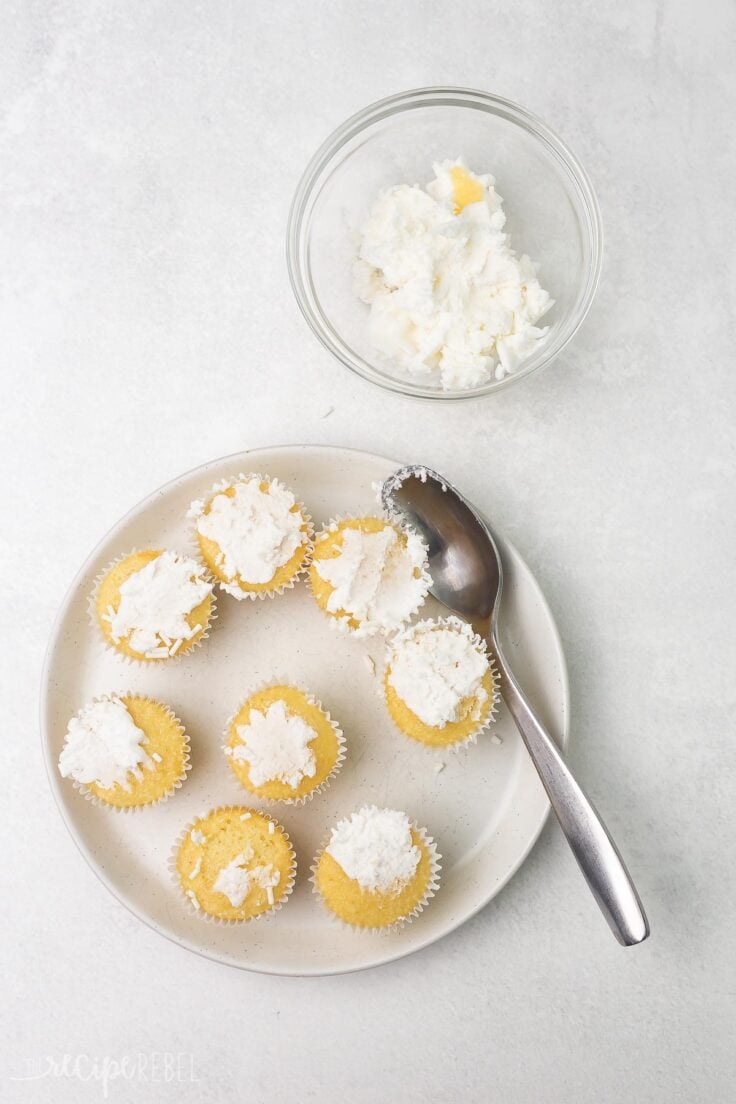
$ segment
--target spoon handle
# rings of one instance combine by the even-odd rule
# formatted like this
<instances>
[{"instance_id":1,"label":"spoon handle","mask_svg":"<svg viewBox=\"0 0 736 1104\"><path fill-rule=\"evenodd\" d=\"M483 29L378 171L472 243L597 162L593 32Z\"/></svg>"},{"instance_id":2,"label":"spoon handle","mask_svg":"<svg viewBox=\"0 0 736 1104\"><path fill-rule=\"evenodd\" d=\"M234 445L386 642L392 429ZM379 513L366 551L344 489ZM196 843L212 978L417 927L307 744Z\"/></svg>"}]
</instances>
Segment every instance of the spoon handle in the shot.
<instances>
[{"instance_id":1,"label":"spoon handle","mask_svg":"<svg viewBox=\"0 0 736 1104\"><path fill-rule=\"evenodd\" d=\"M502 694L528 749L562 829L591 890L618 941L625 946L635 945L645 940L649 934L649 925L639 897L623 861L603 822L571 773L554 742L537 718L504 658L495 637L493 643L501 674L501 688Z\"/></svg>"}]
</instances>

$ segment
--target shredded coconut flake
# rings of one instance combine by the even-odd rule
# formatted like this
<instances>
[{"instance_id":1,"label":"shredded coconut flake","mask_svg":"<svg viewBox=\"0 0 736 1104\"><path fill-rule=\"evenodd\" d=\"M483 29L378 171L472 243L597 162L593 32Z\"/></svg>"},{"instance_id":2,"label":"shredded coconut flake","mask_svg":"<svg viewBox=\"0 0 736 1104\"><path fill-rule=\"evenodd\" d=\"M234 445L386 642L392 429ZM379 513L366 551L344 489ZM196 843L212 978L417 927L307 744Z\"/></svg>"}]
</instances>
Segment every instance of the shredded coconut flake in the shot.
<instances>
[{"instance_id":1,"label":"shredded coconut flake","mask_svg":"<svg viewBox=\"0 0 736 1104\"><path fill-rule=\"evenodd\" d=\"M219 546L218 563L229 584L222 588L240 599L246 596L237 580L252 584L265 584L271 581L278 569L289 561L304 540L302 529L304 522L293 493L277 480L272 480L265 491L261 489L262 477L240 475L236 483L224 485L223 491L233 489L233 494L218 493L198 516L196 531Z\"/></svg>"},{"instance_id":2,"label":"shredded coconut flake","mask_svg":"<svg viewBox=\"0 0 736 1104\"><path fill-rule=\"evenodd\" d=\"M204 844L206 841L206 837L204 833L200 830L195 828L191 830L190 837L195 844L200 845Z\"/></svg>"},{"instance_id":3,"label":"shredded coconut flake","mask_svg":"<svg viewBox=\"0 0 736 1104\"><path fill-rule=\"evenodd\" d=\"M349 878L356 880L363 889L384 893L399 892L413 877L420 859L420 851L412 842L410 821L403 812L366 806L336 824L326 849Z\"/></svg>"},{"instance_id":4,"label":"shredded coconut flake","mask_svg":"<svg viewBox=\"0 0 736 1104\"><path fill-rule=\"evenodd\" d=\"M309 744L316 739L317 733L297 714L290 712L283 701L279 700L271 704L264 713L252 708L247 725L236 725L236 732L242 743L232 749L232 758L238 762L248 763L249 776L253 785L260 786L270 781L280 781L295 789L304 777L313 777L316 771L316 758Z\"/></svg>"},{"instance_id":5,"label":"shredded coconut flake","mask_svg":"<svg viewBox=\"0 0 736 1104\"><path fill-rule=\"evenodd\" d=\"M131 789L126 776L131 772L138 778L142 777L140 767L152 768L152 763L142 746L146 738L144 732L136 725L122 700L115 695L87 705L69 722L64 745L59 760L59 769L62 777L71 777L81 784L95 783L105 789L118 785L127 790Z\"/></svg>"},{"instance_id":6,"label":"shredded coconut flake","mask_svg":"<svg viewBox=\"0 0 736 1104\"><path fill-rule=\"evenodd\" d=\"M481 640L468 624L454 617L437 621L422 621L397 635L390 644L388 659L388 681L405 704L425 724L439 728L461 719L461 705L469 699L474 699L474 716L478 716L480 709L488 696L481 683L489 668L488 658Z\"/></svg>"},{"instance_id":7,"label":"shredded coconut flake","mask_svg":"<svg viewBox=\"0 0 736 1104\"><path fill-rule=\"evenodd\" d=\"M192 879L196 878L199 874L201 869L202 859L201 853L197 859L193 868L191 869L189 877Z\"/></svg>"},{"instance_id":8,"label":"shredded coconut flake","mask_svg":"<svg viewBox=\"0 0 736 1104\"><path fill-rule=\"evenodd\" d=\"M327 603L328 611L343 619L353 619L360 623L355 635L369 635L379 631L388 632L398 629L414 612L426 596L429 586L427 567L427 549L421 538L414 531L401 535L392 523L386 522L384 528L373 534L349 526L342 530L338 554L324 559L315 558L314 565L319 576L333 588Z\"/></svg>"},{"instance_id":9,"label":"shredded coconut flake","mask_svg":"<svg viewBox=\"0 0 736 1104\"><path fill-rule=\"evenodd\" d=\"M212 585L206 580L204 568L191 559L172 552L165 551L129 577L120 585L120 603L110 622L112 636L118 642L124 638L134 651L149 658L164 658L170 654L169 648L160 646L164 637L179 643L194 636L202 626L190 627L186 617L212 592Z\"/></svg>"}]
</instances>

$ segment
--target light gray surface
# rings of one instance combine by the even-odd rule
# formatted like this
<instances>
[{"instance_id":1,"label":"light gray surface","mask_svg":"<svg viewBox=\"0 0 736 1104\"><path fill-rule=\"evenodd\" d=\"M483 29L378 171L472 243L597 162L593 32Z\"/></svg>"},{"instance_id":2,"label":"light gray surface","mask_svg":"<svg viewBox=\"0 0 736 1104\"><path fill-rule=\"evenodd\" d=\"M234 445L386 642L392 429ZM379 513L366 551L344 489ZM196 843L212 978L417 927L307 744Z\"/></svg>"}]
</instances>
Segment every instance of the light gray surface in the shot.
<instances>
[{"instance_id":1,"label":"light gray surface","mask_svg":"<svg viewBox=\"0 0 736 1104\"><path fill-rule=\"evenodd\" d=\"M165 1052L191 1054L196 1083L110 1082L111 1100L238 1100L574 1102L724 1102L733 1098L734 863L725 828L733 803L733 451L733 146L733 7L727 3L522 3L499 8L479 3L150 4L46 3L5 5L0 18L2 320L4 517L3 808L3 1099L33 1102L102 1100L102 1085L48 1077L31 1084L9 1080L43 1070L49 1056L121 1057ZM187 955L131 919L96 882L65 834L43 778L36 719L38 674L50 623L69 579L100 534L151 488L209 457L250 446L299 441L345 444L428 462L483 505L516 543L546 590L567 648L573 695L572 761L623 848L650 912L652 939L631 951L615 945L554 826L498 900L458 933L418 956L379 971L337 979L294 981L239 974ZM318 348L291 302L283 258L283 231L290 196L306 157L337 122L372 99L407 86L452 82L491 88L541 114L569 143L590 170L602 206L607 246L604 279L590 318L573 346L553 368L492 400L445 409L388 396L351 377Z\"/></svg>"}]
</instances>

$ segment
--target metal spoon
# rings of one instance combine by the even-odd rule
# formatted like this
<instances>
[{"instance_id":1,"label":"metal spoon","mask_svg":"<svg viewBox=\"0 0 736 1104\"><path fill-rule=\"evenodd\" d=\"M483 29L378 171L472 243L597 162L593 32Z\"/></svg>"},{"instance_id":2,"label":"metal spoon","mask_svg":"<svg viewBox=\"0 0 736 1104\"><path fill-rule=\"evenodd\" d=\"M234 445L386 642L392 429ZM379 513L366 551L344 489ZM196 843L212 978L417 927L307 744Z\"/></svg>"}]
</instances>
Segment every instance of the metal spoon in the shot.
<instances>
[{"instance_id":1,"label":"metal spoon","mask_svg":"<svg viewBox=\"0 0 736 1104\"><path fill-rule=\"evenodd\" d=\"M649 925L637 893L623 861L604 824L574 778L554 742L536 716L504 658L498 635L498 616L503 582L502 563L492 533L467 501L441 475L419 466L406 466L385 480L380 494L388 514L398 515L423 536L428 544L432 594L450 610L470 621L484 639L489 639L500 670L502 694L535 765L566 838L594 896L619 942L626 946L638 944L649 936Z\"/></svg>"}]
</instances>

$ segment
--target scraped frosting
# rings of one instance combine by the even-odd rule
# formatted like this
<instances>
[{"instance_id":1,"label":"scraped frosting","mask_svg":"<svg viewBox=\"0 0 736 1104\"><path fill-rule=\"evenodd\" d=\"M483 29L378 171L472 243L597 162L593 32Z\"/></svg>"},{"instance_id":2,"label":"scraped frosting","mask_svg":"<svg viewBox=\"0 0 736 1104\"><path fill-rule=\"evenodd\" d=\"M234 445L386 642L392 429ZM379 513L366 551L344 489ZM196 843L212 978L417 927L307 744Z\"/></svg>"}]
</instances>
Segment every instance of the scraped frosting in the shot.
<instances>
[{"instance_id":1,"label":"scraped frosting","mask_svg":"<svg viewBox=\"0 0 736 1104\"><path fill-rule=\"evenodd\" d=\"M355 635L369 635L378 631L389 632L401 627L420 605L428 591L429 579L426 567L427 557L426 547L420 537L411 531L402 536L390 522L380 531L367 533L355 528L342 528L340 549L336 556L322 559L315 557L314 567L320 577L333 588L327 603L328 611L344 619L350 618L359 623Z\"/></svg>"},{"instance_id":2,"label":"scraped frosting","mask_svg":"<svg viewBox=\"0 0 736 1104\"><path fill-rule=\"evenodd\" d=\"M213 886L213 890L226 896L233 907L239 908L252 888L257 885L267 891L271 890L270 900L273 888L280 882L280 873L272 864L258 865L249 869L247 863L253 859L254 851L252 846L248 845L234 859L220 870Z\"/></svg>"},{"instance_id":3,"label":"scraped frosting","mask_svg":"<svg viewBox=\"0 0 736 1104\"><path fill-rule=\"evenodd\" d=\"M59 771L63 777L70 777L82 784L96 784L105 789L118 785L129 791L128 773L132 773L139 780L142 776L141 768L151 768L153 764L141 745L145 739L145 733L136 725L122 700L115 695L88 704L69 722L64 745L59 758Z\"/></svg>"},{"instance_id":4,"label":"scraped frosting","mask_svg":"<svg viewBox=\"0 0 736 1104\"><path fill-rule=\"evenodd\" d=\"M193 502L189 514L197 518L196 531L219 546L221 557L218 566L229 582L223 584L223 588L236 597L243 598L245 594L237 582L238 578L248 584L265 584L271 581L277 570L288 562L305 539L303 530L304 520L293 493L277 480L270 480L266 490L262 490L263 477L257 476L239 476L235 483L226 482L207 505L201 502ZM233 494L222 493L232 488Z\"/></svg>"},{"instance_id":5,"label":"scraped frosting","mask_svg":"<svg viewBox=\"0 0 736 1104\"><path fill-rule=\"evenodd\" d=\"M404 812L370 806L365 806L350 816L340 821L333 830L326 850L340 866L348 877L356 880L363 889L385 893L400 891L414 876L421 856L419 849L413 844L409 819Z\"/></svg>"},{"instance_id":6,"label":"scraped frosting","mask_svg":"<svg viewBox=\"0 0 736 1104\"><path fill-rule=\"evenodd\" d=\"M400 633L391 641L388 657L388 682L411 711L425 724L439 728L461 719L460 706L469 698L475 699L475 708L478 713L488 696L481 682L489 670L489 661L482 641L467 623L454 617L433 621L422 621Z\"/></svg>"},{"instance_id":7,"label":"scraped frosting","mask_svg":"<svg viewBox=\"0 0 736 1104\"><path fill-rule=\"evenodd\" d=\"M295 789L304 777L313 777L316 771L316 757L309 744L317 738L317 733L301 716L288 710L284 701L276 701L271 704L264 713L252 708L247 725L236 725L237 736L244 742L232 749L232 758L241 762L247 762L250 781L256 787L271 781L280 781Z\"/></svg>"},{"instance_id":8,"label":"scraped frosting","mask_svg":"<svg viewBox=\"0 0 736 1104\"><path fill-rule=\"evenodd\" d=\"M120 600L117 610L110 609L103 616L109 623L112 637L115 643L127 638L127 644L134 651L147 658L163 658L176 652L183 642L190 639L205 627L201 625L190 626L186 617L212 592L212 584L207 581L204 568L191 559L169 551L163 552L127 578L120 586Z\"/></svg>"}]
</instances>

